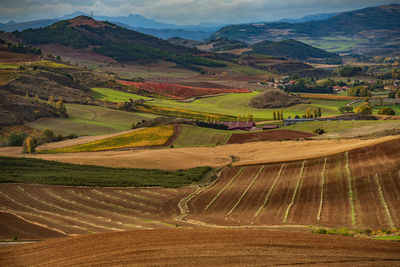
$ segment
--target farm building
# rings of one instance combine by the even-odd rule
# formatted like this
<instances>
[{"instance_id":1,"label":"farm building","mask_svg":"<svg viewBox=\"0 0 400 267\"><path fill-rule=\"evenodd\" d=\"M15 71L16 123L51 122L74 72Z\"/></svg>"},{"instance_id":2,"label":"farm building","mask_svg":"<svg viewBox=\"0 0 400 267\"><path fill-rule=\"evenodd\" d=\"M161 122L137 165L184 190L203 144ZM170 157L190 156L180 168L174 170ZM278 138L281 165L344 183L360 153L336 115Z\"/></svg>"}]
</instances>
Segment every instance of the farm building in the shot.
<instances>
[{"instance_id":1,"label":"farm building","mask_svg":"<svg viewBox=\"0 0 400 267\"><path fill-rule=\"evenodd\" d=\"M244 130L248 131L253 129L251 128L255 128L256 126L255 122L248 122L240 121L236 121L234 122L220 122L220 124L226 125L228 128L228 130Z\"/></svg>"}]
</instances>

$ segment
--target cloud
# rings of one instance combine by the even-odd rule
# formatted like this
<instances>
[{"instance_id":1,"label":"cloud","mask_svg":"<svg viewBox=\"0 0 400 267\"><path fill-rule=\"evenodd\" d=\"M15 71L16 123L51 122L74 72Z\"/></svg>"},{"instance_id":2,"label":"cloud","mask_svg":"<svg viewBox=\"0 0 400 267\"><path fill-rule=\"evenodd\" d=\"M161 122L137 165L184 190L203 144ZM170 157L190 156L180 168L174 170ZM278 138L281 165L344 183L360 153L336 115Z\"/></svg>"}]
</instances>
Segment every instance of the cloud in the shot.
<instances>
[{"instance_id":1,"label":"cloud","mask_svg":"<svg viewBox=\"0 0 400 267\"><path fill-rule=\"evenodd\" d=\"M349 10L370 6L394 3L400 3L400 0L323 0L302 0L298 1L288 0L145 0L85 0L87 1L77 0L64 1L58 0L0 0L0 17L2 22L10 20L23 21L58 17L78 11L87 12L93 11L96 15L119 16L125 16L131 14L139 14L159 21L184 25L205 22L238 23L260 21L269 21L284 18L296 18L311 14L333 12Z\"/></svg>"}]
</instances>

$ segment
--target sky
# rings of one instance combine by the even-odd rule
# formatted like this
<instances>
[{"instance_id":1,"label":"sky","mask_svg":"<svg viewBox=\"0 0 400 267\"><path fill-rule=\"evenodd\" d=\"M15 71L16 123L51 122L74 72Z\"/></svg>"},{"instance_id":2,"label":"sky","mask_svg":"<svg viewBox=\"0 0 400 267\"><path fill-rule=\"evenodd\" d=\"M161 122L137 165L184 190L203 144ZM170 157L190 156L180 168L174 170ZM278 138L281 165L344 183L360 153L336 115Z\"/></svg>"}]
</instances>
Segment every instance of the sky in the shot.
<instances>
[{"instance_id":1,"label":"sky","mask_svg":"<svg viewBox=\"0 0 400 267\"><path fill-rule=\"evenodd\" d=\"M78 11L89 13L93 11L95 15L118 16L126 16L130 14L138 14L162 22L180 25L194 25L203 22L213 22L229 24L236 24L249 22L268 21L278 20L284 18L298 18L308 15L352 10L372 6L387 4L400 4L400 0L285 0L71 0L67 1L55 0L0 0L0 22L7 22L13 20L18 22L59 17Z\"/></svg>"}]
</instances>

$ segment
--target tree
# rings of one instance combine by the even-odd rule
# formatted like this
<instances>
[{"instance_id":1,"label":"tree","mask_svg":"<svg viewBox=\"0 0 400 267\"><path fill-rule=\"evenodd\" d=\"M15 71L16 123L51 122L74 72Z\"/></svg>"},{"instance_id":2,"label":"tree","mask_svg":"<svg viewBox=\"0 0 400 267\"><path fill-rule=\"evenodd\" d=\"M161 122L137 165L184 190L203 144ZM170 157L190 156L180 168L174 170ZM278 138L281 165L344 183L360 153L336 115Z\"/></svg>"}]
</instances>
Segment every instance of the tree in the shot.
<instances>
[{"instance_id":1,"label":"tree","mask_svg":"<svg viewBox=\"0 0 400 267\"><path fill-rule=\"evenodd\" d=\"M365 103L361 105L355 109L355 113L360 114L366 115L367 114L372 114L372 110L371 106L367 103Z\"/></svg>"},{"instance_id":2,"label":"tree","mask_svg":"<svg viewBox=\"0 0 400 267\"><path fill-rule=\"evenodd\" d=\"M34 98L37 103L40 99L38 95L36 94Z\"/></svg>"},{"instance_id":3,"label":"tree","mask_svg":"<svg viewBox=\"0 0 400 267\"><path fill-rule=\"evenodd\" d=\"M247 120L248 122L252 122L253 120L253 115L249 114L247 116Z\"/></svg>"},{"instance_id":4,"label":"tree","mask_svg":"<svg viewBox=\"0 0 400 267\"><path fill-rule=\"evenodd\" d=\"M275 109L273 112L273 119L274 121L277 120L277 115Z\"/></svg>"},{"instance_id":5,"label":"tree","mask_svg":"<svg viewBox=\"0 0 400 267\"><path fill-rule=\"evenodd\" d=\"M35 152L36 144L36 139L31 136L28 136L24 141L23 145L23 149L24 153L33 153Z\"/></svg>"},{"instance_id":6,"label":"tree","mask_svg":"<svg viewBox=\"0 0 400 267\"><path fill-rule=\"evenodd\" d=\"M311 118L311 108L309 108L311 107L307 108L306 113L306 118Z\"/></svg>"},{"instance_id":7,"label":"tree","mask_svg":"<svg viewBox=\"0 0 400 267\"><path fill-rule=\"evenodd\" d=\"M52 94L49 98L48 103L50 106L54 107L54 98Z\"/></svg>"},{"instance_id":8,"label":"tree","mask_svg":"<svg viewBox=\"0 0 400 267\"><path fill-rule=\"evenodd\" d=\"M349 106L341 106L343 107L339 107L339 111L342 113L352 113L353 111L353 107Z\"/></svg>"},{"instance_id":9,"label":"tree","mask_svg":"<svg viewBox=\"0 0 400 267\"><path fill-rule=\"evenodd\" d=\"M379 100L379 105L382 106L383 104L383 97L380 97Z\"/></svg>"},{"instance_id":10,"label":"tree","mask_svg":"<svg viewBox=\"0 0 400 267\"><path fill-rule=\"evenodd\" d=\"M61 97L60 100L56 103L56 107L57 111L61 114L64 114L65 116L66 112L66 108L64 103Z\"/></svg>"},{"instance_id":11,"label":"tree","mask_svg":"<svg viewBox=\"0 0 400 267\"><path fill-rule=\"evenodd\" d=\"M47 141L52 141L55 137L53 131L49 130L51 129L45 128L42 132L42 134L43 138Z\"/></svg>"},{"instance_id":12,"label":"tree","mask_svg":"<svg viewBox=\"0 0 400 267\"><path fill-rule=\"evenodd\" d=\"M27 135L23 132L19 133L11 133L8 138L8 145L11 146L21 146L23 143Z\"/></svg>"},{"instance_id":13,"label":"tree","mask_svg":"<svg viewBox=\"0 0 400 267\"><path fill-rule=\"evenodd\" d=\"M281 108L279 118L281 120L285 119L283 117L283 111Z\"/></svg>"},{"instance_id":14,"label":"tree","mask_svg":"<svg viewBox=\"0 0 400 267\"><path fill-rule=\"evenodd\" d=\"M27 90L25 96L25 97L29 99L29 94Z\"/></svg>"},{"instance_id":15,"label":"tree","mask_svg":"<svg viewBox=\"0 0 400 267\"><path fill-rule=\"evenodd\" d=\"M318 107L317 112L317 117L321 117L322 115L321 107Z\"/></svg>"}]
</instances>

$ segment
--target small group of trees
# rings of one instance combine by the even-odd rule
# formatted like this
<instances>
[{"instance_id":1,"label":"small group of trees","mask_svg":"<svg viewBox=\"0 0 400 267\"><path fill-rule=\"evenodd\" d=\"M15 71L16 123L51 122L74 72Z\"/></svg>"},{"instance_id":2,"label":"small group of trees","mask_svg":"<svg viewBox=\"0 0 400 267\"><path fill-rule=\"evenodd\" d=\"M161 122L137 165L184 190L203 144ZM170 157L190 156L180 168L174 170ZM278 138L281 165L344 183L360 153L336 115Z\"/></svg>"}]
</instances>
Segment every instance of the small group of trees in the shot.
<instances>
[{"instance_id":1,"label":"small group of trees","mask_svg":"<svg viewBox=\"0 0 400 267\"><path fill-rule=\"evenodd\" d=\"M394 111L392 108L386 107L387 108L382 108L378 110L378 115L396 115L395 109Z\"/></svg>"},{"instance_id":2,"label":"small group of trees","mask_svg":"<svg viewBox=\"0 0 400 267\"><path fill-rule=\"evenodd\" d=\"M306 111L305 118L317 118L322 116L322 111L320 107L312 109L309 106Z\"/></svg>"},{"instance_id":3,"label":"small group of trees","mask_svg":"<svg viewBox=\"0 0 400 267\"><path fill-rule=\"evenodd\" d=\"M242 121L253 122L254 120L254 119L252 114L247 114L249 115L241 116L243 115L238 115L237 117L237 121Z\"/></svg>"},{"instance_id":4,"label":"small group of trees","mask_svg":"<svg viewBox=\"0 0 400 267\"><path fill-rule=\"evenodd\" d=\"M353 113L353 107L349 106L341 106L343 107L339 107L339 110L342 114L347 113Z\"/></svg>"},{"instance_id":5,"label":"small group of trees","mask_svg":"<svg viewBox=\"0 0 400 267\"><path fill-rule=\"evenodd\" d=\"M364 103L363 104L359 106L354 109L354 112L358 114L364 114L362 115L372 114L372 109L371 105L369 101L369 99L366 99Z\"/></svg>"},{"instance_id":6,"label":"small group of trees","mask_svg":"<svg viewBox=\"0 0 400 267\"><path fill-rule=\"evenodd\" d=\"M34 131L28 135L28 134L24 132L16 133L11 133L8 138L8 146L22 146L24 153L34 153L37 146L45 143L52 142L56 142L61 141L65 139L74 139L78 136L74 134L67 135L69 136L64 136L60 134L56 136L52 130L45 128L42 132Z\"/></svg>"},{"instance_id":7,"label":"small group of trees","mask_svg":"<svg viewBox=\"0 0 400 267\"><path fill-rule=\"evenodd\" d=\"M285 119L283 117L283 110L275 111L274 109L273 114L273 120L281 120Z\"/></svg>"},{"instance_id":8,"label":"small group of trees","mask_svg":"<svg viewBox=\"0 0 400 267\"><path fill-rule=\"evenodd\" d=\"M351 77L363 71L364 70L360 67L355 67L347 66L339 70L339 72L340 76L347 77Z\"/></svg>"},{"instance_id":9,"label":"small group of trees","mask_svg":"<svg viewBox=\"0 0 400 267\"><path fill-rule=\"evenodd\" d=\"M48 100L48 104L56 110L60 115L65 116L67 115L67 112L65 104L61 96L57 102L54 101L54 99L53 95L51 95Z\"/></svg>"},{"instance_id":10,"label":"small group of trees","mask_svg":"<svg viewBox=\"0 0 400 267\"><path fill-rule=\"evenodd\" d=\"M347 94L348 96L363 97L371 97L371 92L367 87L363 86L359 85L361 86L356 86L349 88L348 87Z\"/></svg>"}]
</instances>

